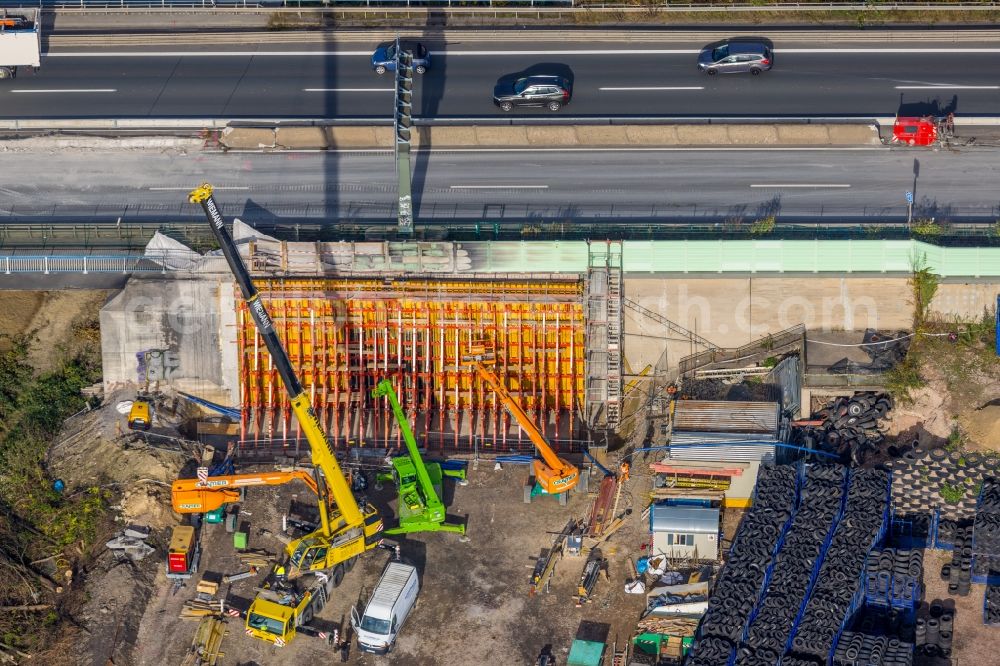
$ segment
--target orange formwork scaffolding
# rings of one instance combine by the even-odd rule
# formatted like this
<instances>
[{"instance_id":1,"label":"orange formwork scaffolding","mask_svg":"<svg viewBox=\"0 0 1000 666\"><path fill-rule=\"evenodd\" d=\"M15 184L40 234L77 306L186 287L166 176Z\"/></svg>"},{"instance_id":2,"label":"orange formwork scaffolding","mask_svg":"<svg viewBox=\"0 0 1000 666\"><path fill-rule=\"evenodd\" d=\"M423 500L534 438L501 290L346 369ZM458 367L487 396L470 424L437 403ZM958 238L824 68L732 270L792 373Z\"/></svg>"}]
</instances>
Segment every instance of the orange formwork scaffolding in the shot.
<instances>
[{"instance_id":1,"label":"orange formwork scaffolding","mask_svg":"<svg viewBox=\"0 0 1000 666\"><path fill-rule=\"evenodd\" d=\"M318 416L336 446L403 447L391 410L384 400L370 397L371 390L382 377L392 379L419 444L434 449L497 451L530 451L532 446L493 394L460 359L472 341L486 337L496 341L498 373L559 450L571 450L581 431L584 416L581 412L585 379L583 280L425 280L303 279L257 280L257 286L303 385L309 391ZM282 387L242 299L237 298L239 361L242 413L241 436L243 448L269 449L299 445L301 436Z\"/></svg>"}]
</instances>

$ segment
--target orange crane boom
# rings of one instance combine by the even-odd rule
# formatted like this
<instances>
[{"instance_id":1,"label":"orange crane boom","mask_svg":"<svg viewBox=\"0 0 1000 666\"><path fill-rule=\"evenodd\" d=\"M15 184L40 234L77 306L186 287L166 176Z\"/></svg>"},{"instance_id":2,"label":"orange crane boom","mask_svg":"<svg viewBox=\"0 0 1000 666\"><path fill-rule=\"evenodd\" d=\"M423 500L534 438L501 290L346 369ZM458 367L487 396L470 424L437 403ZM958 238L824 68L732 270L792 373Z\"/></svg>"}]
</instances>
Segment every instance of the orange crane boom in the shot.
<instances>
[{"instance_id":1,"label":"orange crane boom","mask_svg":"<svg viewBox=\"0 0 1000 666\"><path fill-rule=\"evenodd\" d=\"M246 474L211 476L205 482L198 479L178 479L173 482L171 492L172 506L174 511L181 514L192 513L201 513L213 511L225 504L240 501L240 488L267 485L281 485L298 479L307 485L313 493L319 495L317 484L311 473L304 470L295 470L287 472L271 472L256 474Z\"/></svg>"},{"instance_id":2,"label":"orange crane boom","mask_svg":"<svg viewBox=\"0 0 1000 666\"><path fill-rule=\"evenodd\" d=\"M495 354L486 344L473 344L464 359L471 362L478 375L497 395L505 407L533 443L541 458L533 461L536 480L545 492L551 494L563 493L573 488L579 480L579 471L576 466L560 458L546 440L543 434L532 418L523 410L516 399L512 396L498 376L488 366L494 364Z\"/></svg>"}]
</instances>

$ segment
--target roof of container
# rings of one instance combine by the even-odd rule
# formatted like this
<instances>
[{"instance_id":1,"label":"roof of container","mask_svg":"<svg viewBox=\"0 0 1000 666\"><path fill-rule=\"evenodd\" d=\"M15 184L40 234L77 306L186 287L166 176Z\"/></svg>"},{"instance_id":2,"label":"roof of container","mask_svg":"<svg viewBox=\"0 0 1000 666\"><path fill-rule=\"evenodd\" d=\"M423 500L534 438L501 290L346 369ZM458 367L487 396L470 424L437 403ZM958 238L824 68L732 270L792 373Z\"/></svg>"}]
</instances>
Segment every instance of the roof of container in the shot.
<instances>
[{"instance_id":1,"label":"roof of container","mask_svg":"<svg viewBox=\"0 0 1000 666\"><path fill-rule=\"evenodd\" d=\"M717 534L719 530L719 524L720 508L715 508L688 506L678 506L662 503L653 505L650 515L650 527L652 532L674 532L704 534Z\"/></svg>"},{"instance_id":2,"label":"roof of container","mask_svg":"<svg viewBox=\"0 0 1000 666\"><path fill-rule=\"evenodd\" d=\"M772 402L679 400L675 410L673 431L680 431L758 433L766 433L773 434L777 432L779 419L779 403Z\"/></svg>"}]
</instances>

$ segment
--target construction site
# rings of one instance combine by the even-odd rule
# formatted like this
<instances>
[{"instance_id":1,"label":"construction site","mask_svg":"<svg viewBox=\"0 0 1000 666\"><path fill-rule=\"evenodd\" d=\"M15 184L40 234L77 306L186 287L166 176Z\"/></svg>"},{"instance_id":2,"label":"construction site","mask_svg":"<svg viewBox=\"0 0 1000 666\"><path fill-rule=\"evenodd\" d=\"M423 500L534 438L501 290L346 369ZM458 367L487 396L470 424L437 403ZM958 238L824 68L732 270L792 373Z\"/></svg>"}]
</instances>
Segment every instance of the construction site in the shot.
<instances>
[{"instance_id":1,"label":"construction site","mask_svg":"<svg viewBox=\"0 0 1000 666\"><path fill-rule=\"evenodd\" d=\"M198 253L173 238L156 235L122 287L79 300L99 322L100 383L86 389L89 406L67 420L44 462L65 493L113 487L116 515L86 571L62 570L57 558L41 565L52 580L76 578L62 603L85 630L63 635L60 652L39 652L52 664L79 650L78 663L281 665L315 659L361 664L741 664L966 663L981 647L995 582L990 496L997 438L995 329L975 323L995 307L996 285L985 248L974 262L954 260L955 250L912 241L849 242L851 265L827 260L833 242L308 242L282 241L224 217L208 184L189 195L203 209L220 249ZM920 306L931 328L923 363L967 352L982 360L959 384L940 367L921 370L936 383L904 400L891 389L893 369L914 354L914 251L927 254L938 281L932 300ZM67 300L12 313L24 328L54 336L77 329L54 315Z\"/></svg>"}]
</instances>

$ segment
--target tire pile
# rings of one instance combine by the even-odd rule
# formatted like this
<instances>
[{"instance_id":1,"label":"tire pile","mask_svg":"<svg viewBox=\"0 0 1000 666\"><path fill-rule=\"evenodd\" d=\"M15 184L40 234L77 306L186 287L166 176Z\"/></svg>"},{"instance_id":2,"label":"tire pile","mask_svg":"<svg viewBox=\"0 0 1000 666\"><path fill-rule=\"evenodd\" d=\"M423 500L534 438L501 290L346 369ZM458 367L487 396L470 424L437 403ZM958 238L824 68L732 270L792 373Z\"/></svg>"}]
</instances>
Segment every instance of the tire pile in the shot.
<instances>
[{"instance_id":1,"label":"tire pile","mask_svg":"<svg viewBox=\"0 0 1000 666\"><path fill-rule=\"evenodd\" d=\"M840 514L846 469L840 465L816 464L806 468L805 479L801 488L799 506L777 558L766 595L748 629L746 641L737 651L736 666L774 666L785 651L795 620L807 597L810 583L822 557L822 550Z\"/></svg>"},{"instance_id":2,"label":"tire pile","mask_svg":"<svg viewBox=\"0 0 1000 666\"><path fill-rule=\"evenodd\" d=\"M972 576L981 581L990 577L1000 577L1000 485L995 478L984 479L975 517L972 545L973 560L972 567Z\"/></svg>"},{"instance_id":3,"label":"tire pile","mask_svg":"<svg viewBox=\"0 0 1000 666\"><path fill-rule=\"evenodd\" d=\"M815 448L837 453L851 460L856 465L862 464L869 453L878 450L884 438L880 428L880 421L886 417L893 407L893 402L888 393L860 392L850 398L840 397L829 403L812 417L824 420L822 426L807 428L800 433L798 441L805 448Z\"/></svg>"},{"instance_id":4,"label":"tire pile","mask_svg":"<svg viewBox=\"0 0 1000 666\"><path fill-rule=\"evenodd\" d=\"M843 517L838 524L822 564L812 593L791 643L792 656L824 663L831 657L837 635L861 599L860 591L868 552L877 541L885 527L889 488L889 474L883 469L857 469L852 471Z\"/></svg>"},{"instance_id":5,"label":"tire pile","mask_svg":"<svg viewBox=\"0 0 1000 666\"><path fill-rule=\"evenodd\" d=\"M761 594L771 562L794 512L797 490L797 475L795 466L760 466L752 507L742 520L727 558L727 562L719 575L697 633L698 639L694 645L687 662L687 666L714 666L727 663L737 644L741 639L747 622Z\"/></svg>"},{"instance_id":6,"label":"tire pile","mask_svg":"<svg viewBox=\"0 0 1000 666\"><path fill-rule=\"evenodd\" d=\"M987 585L984 597L984 624L993 626L1000 625L1000 585Z\"/></svg>"},{"instance_id":7,"label":"tire pile","mask_svg":"<svg viewBox=\"0 0 1000 666\"><path fill-rule=\"evenodd\" d=\"M942 579L948 581L948 591L950 596L968 596L971 589L971 581L973 557L972 539L973 527L955 527L951 539L953 546L951 563L943 565L941 571Z\"/></svg>"},{"instance_id":8,"label":"tire pile","mask_svg":"<svg viewBox=\"0 0 1000 666\"><path fill-rule=\"evenodd\" d=\"M854 632L844 632L838 641L833 660L833 666L911 666L913 659L914 644L906 643L897 638L881 635L871 635Z\"/></svg>"},{"instance_id":9,"label":"tire pile","mask_svg":"<svg viewBox=\"0 0 1000 666\"><path fill-rule=\"evenodd\" d=\"M917 617L915 625L915 643L917 653L929 657L950 657L952 649L952 640L954 625L954 611L943 608L939 601L935 600L930 607L929 617Z\"/></svg>"},{"instance_id":10,"label":"tire pile","mask_svg":"<svg viewBox=\"0 0 1000 666\"><path fill-rule=\"evenodd\" d=\"M866 567L866 604L878 606L908 609L913 609L920 602L923 565L923 551L888 548L881 550L873 550L868 556Z\"/></svg>"}]
</instances>

